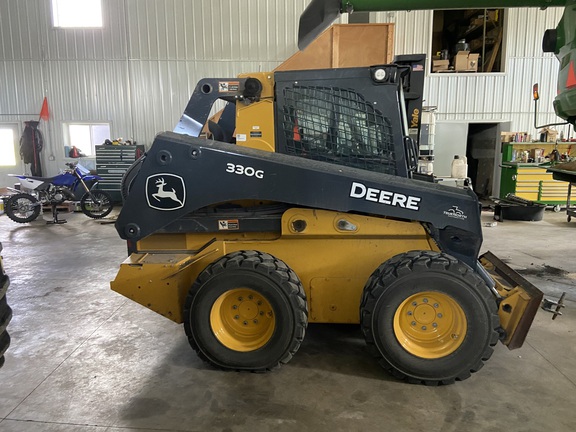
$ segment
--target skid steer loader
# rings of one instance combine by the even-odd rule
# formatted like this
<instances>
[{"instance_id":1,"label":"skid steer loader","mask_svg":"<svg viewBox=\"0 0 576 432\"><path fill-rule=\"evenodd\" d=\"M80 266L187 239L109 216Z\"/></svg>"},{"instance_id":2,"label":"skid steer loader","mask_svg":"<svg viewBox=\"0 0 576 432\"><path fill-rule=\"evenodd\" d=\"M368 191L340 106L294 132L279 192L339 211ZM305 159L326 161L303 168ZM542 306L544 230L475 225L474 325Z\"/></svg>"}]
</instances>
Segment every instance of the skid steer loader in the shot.
<instances>
[{"instance_id":1,"label":"skid steer loader","mask_svg":"<svg viewBox=\"0 0 576 432\"><path fill-rule=\"evenodd\" d=\"M409 136L409 116L421 103L424 56L401 56L392 64L358 68L244 74L233 78L204 79L199 82L175 131L158 134L150 150L130 168L123 179L124 206L115 225L120 236L127 241L129 254L111 285L112 289L178 323L183 323L190 345L202 359L221 369L266 371L288 362L300 347L308 323L359 323L369 350L390 374L412 382L436 385L465 379L483 366L499 340L511 349L521 347L543 297L541 292L489 252L479 257L482 238L479 201L471 189L441 186L428 177L416 178L416 144ZM218 122L207 121L216 100L226 104ZM206 121L215 140L199 139Z\"/></svg>"}]
</instances>

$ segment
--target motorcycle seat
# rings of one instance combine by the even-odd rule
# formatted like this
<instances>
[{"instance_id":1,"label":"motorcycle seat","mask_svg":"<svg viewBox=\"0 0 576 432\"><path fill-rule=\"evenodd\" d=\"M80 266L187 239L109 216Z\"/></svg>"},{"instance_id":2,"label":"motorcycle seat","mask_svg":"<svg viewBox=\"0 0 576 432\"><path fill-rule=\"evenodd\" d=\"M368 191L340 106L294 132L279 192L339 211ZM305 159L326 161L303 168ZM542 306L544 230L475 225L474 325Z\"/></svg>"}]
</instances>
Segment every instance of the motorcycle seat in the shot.
<instances>
[{"instance_id":1,"label":"motorcycle seat","mask_svg":"<svg viewBox=\"0 0 576 432\"><path fill-rule=\"evenodd\" d=\"M57 176L53 177L45 178L47 177L29 176L25 175L27 176L21 176L30 179L51 183L57 178Z\"/></svg>"}]
</instances>

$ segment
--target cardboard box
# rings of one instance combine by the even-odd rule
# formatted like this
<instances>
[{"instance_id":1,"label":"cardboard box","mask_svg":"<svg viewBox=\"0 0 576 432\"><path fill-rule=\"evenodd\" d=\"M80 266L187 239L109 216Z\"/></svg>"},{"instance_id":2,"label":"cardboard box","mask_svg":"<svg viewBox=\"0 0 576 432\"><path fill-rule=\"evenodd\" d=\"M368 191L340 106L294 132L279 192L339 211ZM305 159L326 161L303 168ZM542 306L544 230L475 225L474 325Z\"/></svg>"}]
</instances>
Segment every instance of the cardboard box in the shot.
<instances>
[{"instance_id":1,"label":"cardboard box","mask_svg":"<svg viewBox=\"0 0 576 432\"><path fill-rule=\"evenodd\" d=\"M539 131L540 137L540 141L543 142L555 143L557 141L558 137L558 133L555 129L547 127L545 127Z\"/></svg>"},{"instance_id":2,"label":"cardboard box","mask_svg":"<svg viewBox=\"0 0 576 432\"><path fill-rule=\"evenodd\" d=\"M515 132L502 131L504 132L501 132L501 142L504 143L509 143L514 141L514 138L516 134Z\"/></svg>"},{"instance_id":3,"label":"cardboard box","mask_svg":"<svg viewBox=\"0 0 576 432\"><path fill-rule=\"evenodd\" d=\"M469 54L468 59L468 70L474 71L475 73L478 69L478 66L479 54Z\"/></svg>"},{"instance_id":4,"label":"cardboard box","mask_svg":"<svg viewBox=\"0 0 576 432\"><path fill-rule=\"evenodd\" d=\"M448 70L449 68L449 60L433 60L433 65L432 72L437 72L443 70Z\"/></svg>"},{"instance_id":5,"label":"cardboard box","mask_svg":"<svg viewBox=\"0 0 576 432\"><path fill-rule=\"evenodd\" d=\"M478 64L479 54L472 54L468 51L459 51L456 55L454 59L454 67L456 71L467 71L476 72L478 68Z\"/></svg>"}]
</instances>

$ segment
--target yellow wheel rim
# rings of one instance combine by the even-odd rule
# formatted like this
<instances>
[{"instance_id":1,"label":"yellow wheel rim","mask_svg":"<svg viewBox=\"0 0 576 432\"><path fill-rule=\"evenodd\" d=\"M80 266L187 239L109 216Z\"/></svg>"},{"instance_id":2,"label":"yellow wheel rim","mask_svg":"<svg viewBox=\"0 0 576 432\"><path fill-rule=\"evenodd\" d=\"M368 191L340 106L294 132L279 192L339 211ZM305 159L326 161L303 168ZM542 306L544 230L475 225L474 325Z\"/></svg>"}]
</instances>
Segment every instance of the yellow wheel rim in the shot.
<instances>
[{"instance_id":1,"label":"yellow wheel rim","mask_svg":"<svg viewBox=\"0 0 576 432\"><path fill-rule=\"evenodd\" d=\"M245 352L256 350L264 346L270 340L275 328L275 319L272 307L265 297L253 290L246 288L239 288L225 292L216 300L211 309L210 318L210 324L216 338L226 347L234 351Z\"/></svg>"},{"instance_id":2,"label":"yellow wheel rim","mask_svg":"<svg viewBox=\"0 0 576 432\"><path fill-rule=\"evenodd\" d=\"M436 359L449 355L458 349L466 336L467 328L466 317L463 310L451 296L438 292L423 292L408 297L398 308L394 316L394 332L398 341L406 351L415 356L427 359Z\"/></svg>"}]
</instances>

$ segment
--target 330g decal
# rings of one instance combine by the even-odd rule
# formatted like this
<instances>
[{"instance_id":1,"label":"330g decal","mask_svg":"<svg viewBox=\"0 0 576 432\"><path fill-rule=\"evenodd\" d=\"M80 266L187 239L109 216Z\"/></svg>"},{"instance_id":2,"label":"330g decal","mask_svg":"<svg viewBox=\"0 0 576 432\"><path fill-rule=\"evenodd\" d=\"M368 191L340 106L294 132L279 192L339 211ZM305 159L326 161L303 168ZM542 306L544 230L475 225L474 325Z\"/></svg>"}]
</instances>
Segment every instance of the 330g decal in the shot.
<instances>
[{"instance_id":1,"label":"330g decal","mask_svg":"<svg viewBox=\"0 0 576 432\"><path fill-rule=\"evenodd\" d=\"M245 175L249 177L255 177L261 180L264 176L264 170L258 170L252 167L246 167L239 164L227 163L226 172L235 174L240 175Z\"/></svg>"}]
</instances>

